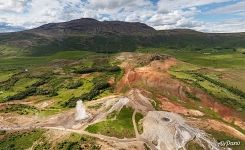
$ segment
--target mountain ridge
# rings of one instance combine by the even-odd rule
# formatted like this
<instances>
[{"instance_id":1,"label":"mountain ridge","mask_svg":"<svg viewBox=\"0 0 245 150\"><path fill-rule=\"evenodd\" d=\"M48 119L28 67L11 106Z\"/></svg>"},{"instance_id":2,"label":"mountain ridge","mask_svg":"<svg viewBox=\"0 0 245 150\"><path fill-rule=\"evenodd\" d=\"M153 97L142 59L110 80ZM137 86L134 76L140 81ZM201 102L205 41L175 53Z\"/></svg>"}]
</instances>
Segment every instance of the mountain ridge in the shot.
<instances>
[{"instance_id":1,"label":"mountain ridge","mask_svg":"<svg viewBox=\"0 0 245 150\"><path fill-rule=\"evenodd\" d=\"M28 31L41 32L46 31L46 30L55 32L59 33L67 33L65 34L72 32L80 32L90 34L98 34L108 32L116 33L121 34L134 34L141 33L145 34L151 32L155 32L157 31L153 28L142 23L137 22L133 22L113 21L100 21L90 18L82 18L80 19L72 20L67 22L53 23L46 24L36 28L30 30Z\"/></svg>"},{"instance_id":2,"label":"mountain ridge","mask_svg":"<svg viewBox=\"0 0 245 150\"><path fill-rule=\"evenodd\" d=\"M42 55L46 55L60 51L69 50L83 50L99 52L110 52L129 51L133 51L141 47L161 47L174 49L195 50L209 49L214 48L223 49L227 49L245 48L245 33L206 33L188 29L157 30L145 24L137 22L107 21L100 21L89 18L83 18L66 22L56 23L49 23L33 29L18 32L8 33L0 33L0 56L15 55L18 53L21 55L33 55L37 56ZM8 49L18 52L9 54Z\"/></svg>"}]
</instances>

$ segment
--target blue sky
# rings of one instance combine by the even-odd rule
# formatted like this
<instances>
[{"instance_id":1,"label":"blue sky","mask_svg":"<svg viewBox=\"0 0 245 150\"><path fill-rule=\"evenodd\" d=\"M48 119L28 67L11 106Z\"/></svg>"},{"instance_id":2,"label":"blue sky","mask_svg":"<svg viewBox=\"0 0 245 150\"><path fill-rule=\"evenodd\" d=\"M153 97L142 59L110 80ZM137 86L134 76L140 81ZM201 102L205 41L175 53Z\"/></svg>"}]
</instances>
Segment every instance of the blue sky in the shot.
<instances>
[{"instance_id":1,"label":"blue sky","mask_svg":"<svg viewBox=\"0 0 245 150\"><path fill-rule=\"evenodd\" d=\"M116 20L145 23L159 30L164 29L186 28L206 32L245 32L245 0L0 0L0 32L7 32L16 31L33 28L47 23L56 22L61 22L85 17L88 18L92 18L103 21L104 20Z\"/></svg>"}]
</instances>

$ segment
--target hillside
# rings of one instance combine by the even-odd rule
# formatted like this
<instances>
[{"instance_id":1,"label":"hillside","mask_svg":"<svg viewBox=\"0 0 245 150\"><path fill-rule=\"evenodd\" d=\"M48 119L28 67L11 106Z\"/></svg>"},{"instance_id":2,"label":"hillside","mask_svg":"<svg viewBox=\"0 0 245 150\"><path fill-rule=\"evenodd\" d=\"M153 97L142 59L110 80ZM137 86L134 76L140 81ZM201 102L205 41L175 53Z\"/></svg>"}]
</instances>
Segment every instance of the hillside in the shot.
<instances>
[{"instance_id":1,"label":"hillside","mask_svg":"<svg viewBox=\"0 0 245 150\"><path fill-rule=\"evenodd\" d=\"M142 23L135 23L116 21L99 21L88 18L83 18L81 19L74 20L67 22L47 24L34 29L12 33L4 33L0 34L0 55L5 56L32 55L36 56L39 55L48 55L59 51L72 50L85 50L99 52L133 51L140 47L164 47L170 49L195 50L223 50L221 49L234 50L237 48L245 48L245 33L228 33L222 34L197 32L192 30L180 29L158 31Z\"/></svg>"}]
</instances>

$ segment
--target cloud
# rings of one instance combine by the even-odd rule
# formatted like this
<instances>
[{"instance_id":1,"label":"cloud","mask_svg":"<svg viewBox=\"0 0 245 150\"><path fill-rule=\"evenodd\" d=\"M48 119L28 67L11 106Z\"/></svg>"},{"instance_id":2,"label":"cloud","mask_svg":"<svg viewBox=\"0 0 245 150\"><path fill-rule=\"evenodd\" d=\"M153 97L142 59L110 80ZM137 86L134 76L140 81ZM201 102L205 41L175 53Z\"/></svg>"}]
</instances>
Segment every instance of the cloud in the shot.
<instances>
[{"instance_id":1,"label":"cloud","mask_svg":"<svg viewBox=\"0 0 245 150\"><path fill-rule=\"evenodd\" d=\"M233 19L229 19L219 22L215 22L205 23L204 22L202 26L196 27L194 29L202 31L211 32L221 33L228 32L245 32L245 24L244 19L240 18L235 18Z\"/></svg>"},{"instance_id":2,"label":"cloud","mask_svg":"<svg viewBox=\"0 0 245 150\"><path fill-rule=\"evenodd\" d=\"M211 14L227 14L238 13L238 15L245 14L245 1L241 1L236 3L235 3L231 5L229 5L215 9L212 10L207 13Z\"/></svg>"},{"instance_id":3,"label":"cloud","mask_svg":"<svg viewBox=\"0 0 245 150\"><path fill-rule=\"evenodd\" d=\"M216 3L226 2L230 0L177 0L179 1L173 0L159 0L158 3L158 9L163 12L181 9L191 8L194 7L206 5Z\"/></svg>"},{"instance_id":4,"label":"cloud","mask_svg":"<svg viewBox=\"0 0 245 150\"><path fill-rule=\"evenodd\" d=\"M117 1L113 0L91 0L89 3L96 8L101 9L113 9L123 7L128 7L134 5L138 3L139 5L142 2L144 2L144 0L134 0L136 1L128 0L115 0Z\"/></svg>"},{"instance_id":5,"label":"cloud","mask_svg":"<svg viewBox=\"0 0 245 150\"><path fill-rule=\"evenodd\" d=\"M24 11L24 9L25 5L29 2L26 0L0 0L0 12L11 12L20 13Z\"/></svg>"},{"instance_id":6,"label":"cloud","mask_svg":"<svg viewBox=\"0 0 245 150\"><path fill-rule=\"evenodd\" d=\"M0 22L6 23L9 28L13 27L13 31L16 27L33 28L48 23L57 22L61 22L85 17L86 18L92 18L100 20L117 20L135 22L143 22L157 29L187 28L203 31L215 31L211 28L217 25L226 32L225 25L221 26L221 22L207 22L196 19L197 14L202 14L200 7L206 5L211 5L215 3L222 3L232 0L177 0L179 1L171 0L160 0L154 3L150 0L7 0L0 0ZM225 10L229 13L235 10L241 10L245 3L236 3L234 4L220 7L211 11L221 12ZM241 28L237 25L232 25L233 32ZM0 31L4 31L5 28L0 26ZM241 15L243 12L239 11L237 14ZM228 20L225 24L230 24ZM245 22L241 21L240 24Z\"/></svg>"},{"instance_id":7,"label":"cloud","mask_svg":"<svg viewBox=\"0 0 245 150\"><path fill-rule=\"evenodd\" d=\"M65 21L78 18L81 12L79 7L83 5L82 4L80 0L51 0L53 1L47 0L32 0L28 3L26 2L24 7L26 10L26 12L20 13L5 13L0 15L0 21L2 22L6 22L11 25L16 26L23 26L27 28L31 28L39 26L43 24L54 22L58 22ZM22 7L21 5L21 9L23 9Z\"/></svg>"}]
</instances>

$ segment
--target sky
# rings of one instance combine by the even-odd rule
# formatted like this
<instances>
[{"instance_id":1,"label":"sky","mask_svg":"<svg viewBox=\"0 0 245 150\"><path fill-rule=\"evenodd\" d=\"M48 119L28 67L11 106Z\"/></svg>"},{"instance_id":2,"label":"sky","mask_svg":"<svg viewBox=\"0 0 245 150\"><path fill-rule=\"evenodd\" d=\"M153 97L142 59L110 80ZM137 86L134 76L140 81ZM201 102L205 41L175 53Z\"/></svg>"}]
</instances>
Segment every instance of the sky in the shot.
<instances>
[{"instance_id":1,"label":"sky","mask_svg":"<svg viewBox=\"0 0 245 150\"><path fill-rule=\"evenodd\" d=\"M245 0L0 0L0 32L10 32L24 30L34 28L44 24L58 22L62 22L82 18L93 18L101 21L108 20L116 20L132 22L141 22L153 27L158 30L182 28L186 28L204 32L245 32Z\"/></svg>"}]
</instances>

